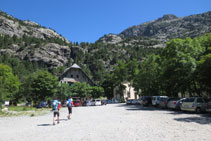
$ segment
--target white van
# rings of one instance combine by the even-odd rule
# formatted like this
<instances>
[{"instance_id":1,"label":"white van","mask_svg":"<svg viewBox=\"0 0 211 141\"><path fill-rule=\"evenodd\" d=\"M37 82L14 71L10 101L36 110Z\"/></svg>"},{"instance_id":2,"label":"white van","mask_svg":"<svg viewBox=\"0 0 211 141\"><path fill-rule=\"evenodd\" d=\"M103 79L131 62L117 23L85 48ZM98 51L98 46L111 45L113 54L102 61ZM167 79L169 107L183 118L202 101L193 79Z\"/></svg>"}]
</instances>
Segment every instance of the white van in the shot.
<instances>
[{"instance_id":1,"label":"white van","mask_svg":"<svg viewBox=\"0 0 211 141\"><path fill-rule=\"evenodd\" d=\"M101 100L99 99L95 99L91 101L91 105L94 106L100 106L101 104Z\"/></svg>"},{"instance_id":2,"label":"white van","mask_svg":"<svg viewBox=\"0 0 211 141\"><path fill-rule=\"evenodd\" d=\"M152 99L152 105L154 106L158 106L160 101L160 98L168 98L168 96L153 96Z\"/></svg>"}]
</instances>

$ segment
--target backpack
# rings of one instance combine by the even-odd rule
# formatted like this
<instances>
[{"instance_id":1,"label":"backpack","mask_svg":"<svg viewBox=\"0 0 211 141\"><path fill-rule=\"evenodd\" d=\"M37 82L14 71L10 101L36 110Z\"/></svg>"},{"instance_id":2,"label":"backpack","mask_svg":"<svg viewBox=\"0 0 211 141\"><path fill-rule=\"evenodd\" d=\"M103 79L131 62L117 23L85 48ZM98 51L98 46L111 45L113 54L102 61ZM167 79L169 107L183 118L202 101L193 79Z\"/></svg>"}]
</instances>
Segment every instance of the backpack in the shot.
<instances>
[{"instance_id":1,"label":"backpack","mask_svg":"<svg viewBox=\"0 0 211 141\"><path fill-rule=\"evenodd\" d=\"M71 99L68 99L67 104L68 107L71 107L72 106L72 102Z\"/></svg>"},{"instance_id":2,"label":"backpack","mask_svg":"<svg viewBox=\"0 0 211 141\"><path fill-rule=\"evenodd\" d=\"M58 108L58 104L59 104L57 100L54 100L52 106L53 104L52 108L53 106L53 110L57 110Z\"/></svg>"}]
</instances>

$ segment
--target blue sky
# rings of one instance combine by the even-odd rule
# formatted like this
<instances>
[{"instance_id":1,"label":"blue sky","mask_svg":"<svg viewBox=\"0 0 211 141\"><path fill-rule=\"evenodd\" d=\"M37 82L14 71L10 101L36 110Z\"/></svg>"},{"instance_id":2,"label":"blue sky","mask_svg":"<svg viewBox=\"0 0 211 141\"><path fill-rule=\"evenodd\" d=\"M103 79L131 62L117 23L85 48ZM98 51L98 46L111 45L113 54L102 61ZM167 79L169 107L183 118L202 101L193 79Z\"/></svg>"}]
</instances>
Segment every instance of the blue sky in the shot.
<instances>
[{"instance_id":1,"label":"blue sky","mask_svg":"<svg viewBox=\"0 0 211 141\"><path fill-rule=\"evenodd\" d=\"M125 29L131 26L140 24L144 22L151 21L163 16L165 14L173 14L180 17L211 11L211 0L0 0L0 9L5 12L19 19L24 20L29 20L37 22L43 26L52 28L65 37L69 40L74 42L78 41L79 42L85 41L86 42L94 42L105 34L112 33L118 34Z\"/></svg>"}]
</instances>

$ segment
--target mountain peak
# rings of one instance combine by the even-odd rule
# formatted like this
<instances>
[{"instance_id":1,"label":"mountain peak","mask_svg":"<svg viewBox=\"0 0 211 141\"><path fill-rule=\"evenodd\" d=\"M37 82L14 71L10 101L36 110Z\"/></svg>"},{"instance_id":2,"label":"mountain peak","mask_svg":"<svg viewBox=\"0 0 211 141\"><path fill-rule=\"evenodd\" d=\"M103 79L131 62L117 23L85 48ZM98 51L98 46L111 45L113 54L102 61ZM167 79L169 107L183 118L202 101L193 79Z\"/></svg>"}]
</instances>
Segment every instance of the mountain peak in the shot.
<instances>
[{"instance_id":1,"label":"mountain peak","mask_svg":"<svg viewBox=\"0 0 211 141\"><path fill-rule=\"evenodd\" d=\"M165 14L167 15L162 15L164 16L158 19L160 21L164 21L171 20L179 18L178 17L172 14Z\"/></svg>"}]
</instances>

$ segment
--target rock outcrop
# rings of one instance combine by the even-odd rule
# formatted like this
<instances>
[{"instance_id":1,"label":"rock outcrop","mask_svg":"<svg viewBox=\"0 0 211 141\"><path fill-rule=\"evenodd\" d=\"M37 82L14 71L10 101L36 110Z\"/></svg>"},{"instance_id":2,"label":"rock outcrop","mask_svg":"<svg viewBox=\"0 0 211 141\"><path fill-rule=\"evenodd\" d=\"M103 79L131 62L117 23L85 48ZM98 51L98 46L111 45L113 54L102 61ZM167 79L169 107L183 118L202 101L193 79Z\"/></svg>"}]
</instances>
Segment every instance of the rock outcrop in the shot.
<instances>
[{"instance_id":1,"label":"rock outcrop","mask_svg":"<svg viewBox=\"0 0 211 141\"><path fill-rule=\"evenodd\" d=\"M98 42L106 43L107 44L111 44L115 43L118 44L123 45L123 42L129 44L131 44L131 39L133 42L137 42L136 36L137 37L144 37L146 41L147 39L153 40L157 40L159 44L163 44L170 39L177 38L184 38L189 37L193 38L194 37L203 35L203 34L211 32L211 12L206 12L206 13L188 16L186 17L179 18L174 15L165 15L162 17L154 21L141 24L137 26L133 26L123 31L119 34L118 35L110 34L103 37L98 40ZM130 38L129 42L128 38Z\"/></svg>"},{"instance_id":2,"label":"rock outcrop","mask_svg":"<svg viewBox=\"0 0 211 141\"><path fill-rule=\"evenodd\" d=\"M0 12L0 33L4 35L8 35L12 37L13 36L15 35L20 38L24 36L32 37L42 39L58 38L69 43L69 41L54 31L54 30L43 27L36 23L31 21L22 21L13 17L8 15L5 13L1 11Z\"/></svg>"},{"instance_id":3,"label":"rock outcrop","mask_svg":"<svg viewBox=\"0 0 211 141\"><path fill-rule=\"evenodd\" d=\"M22 49L17 45L14 44L10 46L6 49L1 49L0 52L2 54L7 54L15 56L21 59L22 60L28 60L33 62L37 62L43 64L44 64L50 68L59 67L57 66L62 66L68 62L68 58L70 58L71 50L68 46L62 46L58 44L52 43L47 43L49 44L39 46L33 45L28 46L23 49Z\"/></svg>"},{"instance_id":4,"label":"rock outcrop","mask_svg":"<svg viewBox=\"0 0 211 141\"><path fill-rule=\"evenodd\" d=\"M13 37L15 36L20 39L24 37L22 36L38 39L42 39L39 44L31 42L26 42L24 39L21 44L9 44L6 48L0 49L0 53L3 54L7 54L18 57L22 60L27 60L44 64L50 68L59 67L57 66L62 66L67 63L71 55L71 50L69 46L65 46L61 44L55 42L51 42L52 40L55 41L61 42L62 40L62 43L69 44L70 42L62 36L55 32L54 30L43 27L36 23L31 21L23 21L13 17L1 11L0 12L0 36L2 35L3 36L8 35L9 37Z\"/></svg>"}]
</instances>

